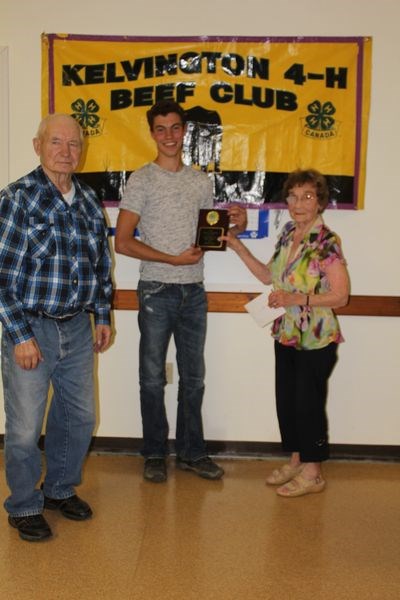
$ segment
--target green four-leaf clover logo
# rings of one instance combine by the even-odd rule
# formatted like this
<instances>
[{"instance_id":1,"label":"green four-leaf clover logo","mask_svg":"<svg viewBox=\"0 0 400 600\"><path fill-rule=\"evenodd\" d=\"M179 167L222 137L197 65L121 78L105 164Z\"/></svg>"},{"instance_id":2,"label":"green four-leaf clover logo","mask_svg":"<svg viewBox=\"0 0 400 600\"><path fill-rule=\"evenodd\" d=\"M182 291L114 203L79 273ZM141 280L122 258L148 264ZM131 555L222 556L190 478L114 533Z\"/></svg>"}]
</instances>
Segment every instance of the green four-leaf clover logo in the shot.
<instances>
[{"instance_id":1,"label":"green four-leaf clover logo","mask_svg":"<svg viewBox=\"0 0 400 600\"><path fill-rule=\"evenodd\" d=\"M100 118L96 113L98 112L100 107L94 99L89 99L87 103L82 99L78 99L72 103L71 107L73 111L74 111L72 115L78 122L83 129L89 127L94 128L99 125Z\"/></svg>"},{"instance_id":2,"label":"green four-leaf clover logo","mask_svg":"<svg viewBox=\"0 0 400 600\"><path fill-rule=\"evenodd\" d=\"M311 114L306 117L306 122L309 128L314 130L327 131L332 129L335 123L335 119L331 116L337 111L331 102L326 102L322 104L319 100L315 100L309 104L307 108Z\"/></svg>"}]
</instances>

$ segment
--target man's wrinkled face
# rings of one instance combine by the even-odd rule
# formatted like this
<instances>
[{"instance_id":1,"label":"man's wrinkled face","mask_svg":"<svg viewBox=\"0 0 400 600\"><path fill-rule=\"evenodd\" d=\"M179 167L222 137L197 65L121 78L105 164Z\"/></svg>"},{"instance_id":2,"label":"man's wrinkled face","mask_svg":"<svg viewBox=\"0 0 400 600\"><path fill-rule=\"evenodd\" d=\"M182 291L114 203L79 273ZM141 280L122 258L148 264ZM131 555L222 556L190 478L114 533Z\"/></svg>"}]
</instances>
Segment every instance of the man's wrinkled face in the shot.
<instances>
[{"instance_id":1,"label":"man's wrinkled face","mask_svg":"<svg viewBox=\"0 0 400 600\"><path fill-rule=\"evenodd\" d=\"M49 121L41 137L33 140L35 151L40 158L41 165L47 174L52 178L60 175L71 174L77 169L82 153L82 143L78 124L68 117L60 116Z\"/></svg>"}]
</instances>

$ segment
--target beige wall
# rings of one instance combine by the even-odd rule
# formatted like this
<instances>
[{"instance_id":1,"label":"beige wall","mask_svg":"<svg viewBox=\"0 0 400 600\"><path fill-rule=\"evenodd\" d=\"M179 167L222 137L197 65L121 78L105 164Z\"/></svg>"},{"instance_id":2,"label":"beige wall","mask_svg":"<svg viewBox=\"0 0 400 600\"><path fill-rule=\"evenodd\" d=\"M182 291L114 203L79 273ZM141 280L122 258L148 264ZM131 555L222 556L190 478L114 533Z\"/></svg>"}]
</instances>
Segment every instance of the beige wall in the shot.
<instances>
[{"instance_id":1,"label":"beige wall","mask_svg":"<svg viewBox=\"0 0 400 600\"><path fill-rule=\"evenodd\" d=\"M4 93L4 76L9 63L9 152L4 153L7 130L0 114L0 185L19 177L37 165L30 141L40 118L40 34L58 32L127 35L218 35L288 36L369 35L373 37L373 72L365 206L365 211L327 212L326 222L341 235L351 275L353 294L400 295L400 272L396 240L400 218L398 186L400 123L398 108L400 85L398 74L400 5L397 0L282 0L249 0L245 3L238 0L176 0L142 3L123 0L87 2L72 0L65 4L48 0L2 0L0 11L0 112L7 109L7 97ZM399 444L400 397L400 319L357 317L341 317L346 343L340 347L340 360L331 381L329 407L332 441L336 443ZM267 333L256 328L247 315L210 314L206 353L207 367L207 390L204 407L205 433L209 439L275 441L279 439L274 410L272 341ZM138 402L137 361L138 334L135 313L119 311L115 315L117 334L114 345L99 361L99 435L129 437L141 436ZM230 270L235 288L248 279L234 255L226 255L224 269ZM270 239L248 242L259 257L269 257L277 231L273 226ZM217 289L221 257L207 258L206 273L212 289ZM167 387L166 398L173 433L176 387L175 382ZM171 346L169 360L174 363L174 354ZM138 270L132 264L132 280ZM5 427L0 418L0 432Z\"/></svg>"}]
</instances>

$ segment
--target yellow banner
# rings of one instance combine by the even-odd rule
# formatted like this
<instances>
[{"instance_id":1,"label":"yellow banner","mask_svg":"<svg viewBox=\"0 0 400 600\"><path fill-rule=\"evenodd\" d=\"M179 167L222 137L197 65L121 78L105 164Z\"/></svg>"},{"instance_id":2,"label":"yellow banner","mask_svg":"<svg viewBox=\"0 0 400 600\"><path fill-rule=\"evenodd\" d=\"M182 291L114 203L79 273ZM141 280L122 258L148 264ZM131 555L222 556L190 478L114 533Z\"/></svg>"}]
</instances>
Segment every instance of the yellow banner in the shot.
<instances>
[{"instance_id":1,"label":"yellow banner","mask_svg":"<svg viewBox=\"0 0 400 600\"><path fill-rule=\"evenodd\" d=\"M253 183L259 174L264 176L257 203L279 205L275 188L268 190L268 174L281 185L281 176L297 168L316 168L342 186L330 204L340 208L361 208L363 204L370 88L371 38L156 38L138 38L51 34L42 34L43 77L42 102L43 115L49 112L66 112L74 115L83 127L89 142L82 173L113 173L130 172L155 158L154 144L148 133L146 111L159 99L177 100L189 114L188 141L184 148L184 160L227 180L229 172L238 186L239 174L250 173Z\"/></svg>"}]
</instances>

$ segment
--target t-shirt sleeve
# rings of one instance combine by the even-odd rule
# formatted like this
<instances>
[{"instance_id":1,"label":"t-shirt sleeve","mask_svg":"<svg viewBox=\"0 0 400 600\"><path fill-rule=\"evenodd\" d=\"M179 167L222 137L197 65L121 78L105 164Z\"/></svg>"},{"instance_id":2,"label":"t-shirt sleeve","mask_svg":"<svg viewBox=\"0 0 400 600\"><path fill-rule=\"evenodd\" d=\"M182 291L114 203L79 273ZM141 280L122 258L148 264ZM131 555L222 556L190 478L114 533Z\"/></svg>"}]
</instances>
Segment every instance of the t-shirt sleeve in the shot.
<instances>
[{"instance_id":1,"label":"t-shirt sleeve","mask_svg":"<svg viewBox=\"0 0 400 600\"><path fill-rule=\"evenodd\" d=\"M135 172L130 175L122 198L119 207L121 209L127 210L141 215L145 199L145 192L146 188L143 176L140 174Z\"/></svg>"}]
</instances>

